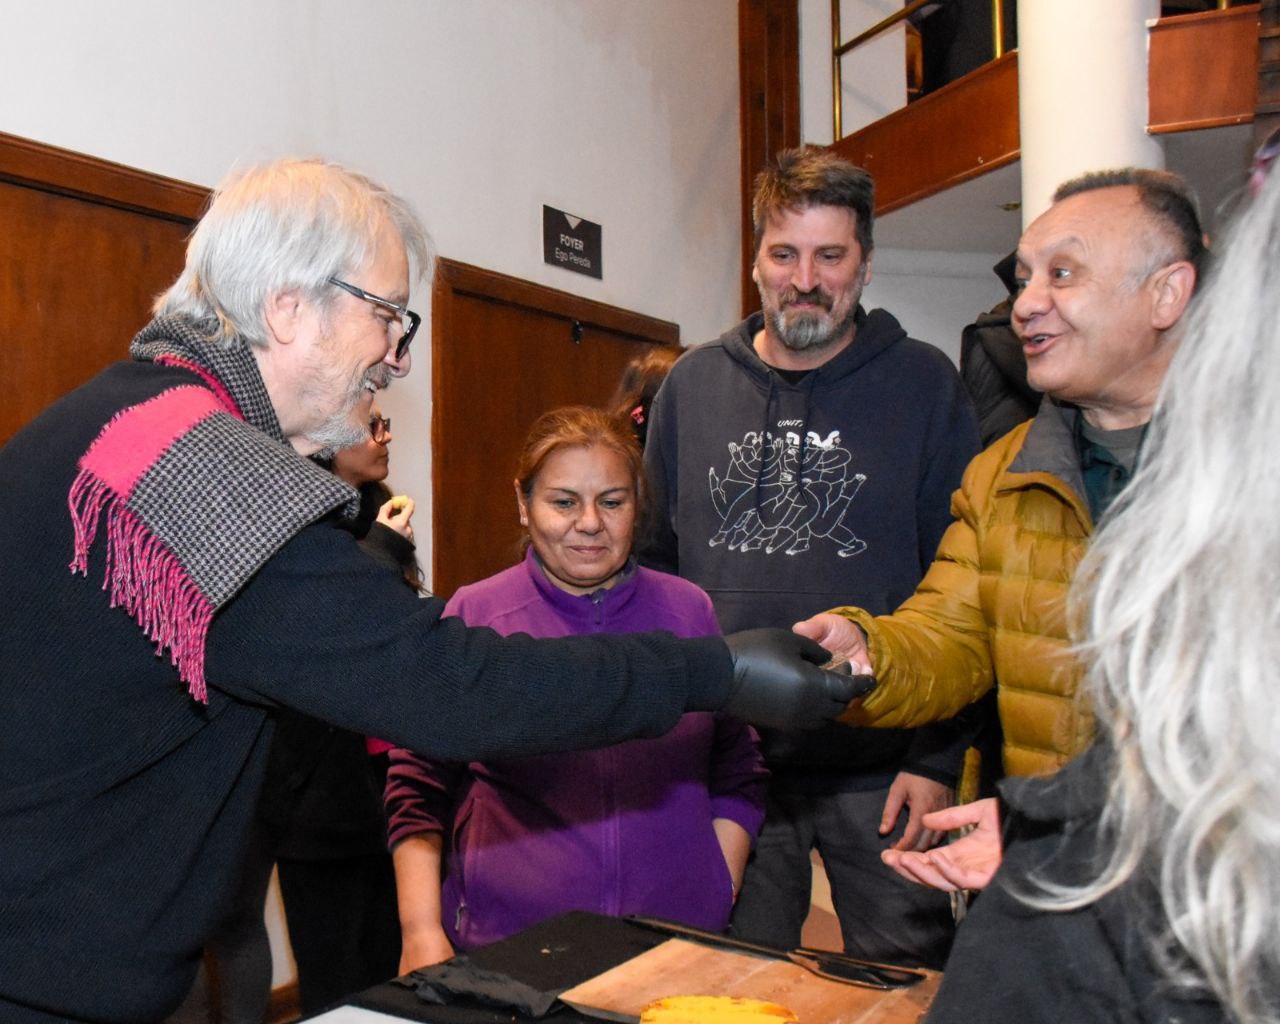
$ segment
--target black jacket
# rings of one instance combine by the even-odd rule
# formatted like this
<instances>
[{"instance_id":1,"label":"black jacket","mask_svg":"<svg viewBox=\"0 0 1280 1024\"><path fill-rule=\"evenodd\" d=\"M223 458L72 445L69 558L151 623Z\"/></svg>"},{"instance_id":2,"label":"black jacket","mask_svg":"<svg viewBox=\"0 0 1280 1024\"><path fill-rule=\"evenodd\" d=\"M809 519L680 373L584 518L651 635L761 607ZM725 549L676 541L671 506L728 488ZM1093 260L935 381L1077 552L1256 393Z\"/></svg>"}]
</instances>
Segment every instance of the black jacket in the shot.
<instances>
[{"instance_id":1,"label":"black jacket","mask_svg":"<svg viewBox=\"0 0 1280 1024\"><path fill-rule=\"evenodd\" d=\"M1034 909L1014 894L1033 891L1032 877L1043 877L1073 885L1093 878L1107 851L1100 846L1098 827L1107 781L1107 758L1104 749L1095 746L1053 777L1008 779L1001 786L1005 799L1005 859L993 882L982 892L958 931L939 992L926 1024L1064 1024L1223 1024L1227 1019L1215 1000L1176 993L1163 983L1146 937L1153 925L1148 919L1156 898L1146 879L1136 879L1090 906L1064 913Z\"/></svg>"},{"instance_id":2,"label":"black jacket","mask_svg":"<svg viewBox=\"0 0 1280 1024\"><path fill-rule=\"evenodd\" d=\"M372 765L364 736L284 708L275 711L275 730L258 814L278 858L312 861L325 861L386 853L386 829L382 787L384 773ZM408 568L416 572L415 543L375 520L378 511L390 494L382 484L363 484L358 516L338 524L359 539L361 550L402 579Z\"/></svg>"},{"instance_id":3,"label":"black jacket","mask_svg":"<svg viewBox=\"0 0 1280 1024\"><path fill-rule=\"evenodd\" d=\"M1036 415L1042 395L1027 382L1027 367L1021 341L1011 327L1011 300L1006 300L963 329L959 371L977 412L982 446L987 447L1014 427Z\"/></svg>"}]
</instances>

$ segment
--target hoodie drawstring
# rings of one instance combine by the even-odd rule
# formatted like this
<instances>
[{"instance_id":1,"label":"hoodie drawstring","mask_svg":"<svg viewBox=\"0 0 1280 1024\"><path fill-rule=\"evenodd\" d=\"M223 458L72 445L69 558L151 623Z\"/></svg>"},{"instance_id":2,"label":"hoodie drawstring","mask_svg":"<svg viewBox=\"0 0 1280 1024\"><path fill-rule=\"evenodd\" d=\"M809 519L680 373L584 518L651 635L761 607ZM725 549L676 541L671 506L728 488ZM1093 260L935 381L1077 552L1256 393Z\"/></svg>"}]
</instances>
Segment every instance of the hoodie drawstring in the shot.
<instances>
[{"instance_id":1,"label":"hoodie drawstring","mask_svg":"<svg viewBox=\"0 0 1280 1024\"><path fill-rule=\"evenodd\" d=\"M776 381L774 373L767 369L768 390L764 412L764 418L760 433L760 453L758 459L754 492L754 511L758 521L763 521L761 510L761 496L764 474L772 439L770 427L771 411L773 407L776 393Z\"/></svg>"}]
</instances>

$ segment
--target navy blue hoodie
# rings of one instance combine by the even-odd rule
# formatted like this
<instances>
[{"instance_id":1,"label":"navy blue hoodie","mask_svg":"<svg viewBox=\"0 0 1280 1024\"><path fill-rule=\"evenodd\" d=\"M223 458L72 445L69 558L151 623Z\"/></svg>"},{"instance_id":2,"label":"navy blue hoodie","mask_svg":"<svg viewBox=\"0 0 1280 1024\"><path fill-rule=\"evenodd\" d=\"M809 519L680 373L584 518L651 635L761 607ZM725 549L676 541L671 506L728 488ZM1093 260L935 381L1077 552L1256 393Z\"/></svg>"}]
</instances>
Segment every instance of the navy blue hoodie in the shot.
<instances>
[{"instance_id":1,"label":"navy blue hoodie","mask_svg":"<svg viewBox=\"0 0 1280 1024\"><path fill-rule=\"evenodd\" d=\"M759 312L718 339L690 350L675 365L652 406L645 458L655 519L644 562L694 581L709 593L725 633L761 626L785 626L837 605L855 604L877 614L889 613L911 594L932 560L950 519L949 500L978 444L976 420L956 369L939 349L908 337L891 313L858 309L854 343L793 384L758 358L751 341L764 324ZM815 733L765 735L765 750L772 769L802 769L816 785L830 785L840 773L891 774L902 768L952 783L965 745L952 743L956 730L856 730L837 723Z\"/></svg>"}]
</instances>

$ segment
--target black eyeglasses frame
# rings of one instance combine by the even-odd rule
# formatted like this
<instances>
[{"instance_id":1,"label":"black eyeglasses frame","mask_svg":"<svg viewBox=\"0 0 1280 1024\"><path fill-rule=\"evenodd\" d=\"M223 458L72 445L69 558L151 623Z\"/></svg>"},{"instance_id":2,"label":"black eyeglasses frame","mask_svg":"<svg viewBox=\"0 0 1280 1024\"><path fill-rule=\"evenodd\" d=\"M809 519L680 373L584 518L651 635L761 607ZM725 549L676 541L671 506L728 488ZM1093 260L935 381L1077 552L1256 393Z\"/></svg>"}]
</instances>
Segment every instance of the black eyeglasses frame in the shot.
<instances>
[{"instance_id":1,"label":"black eyeglasses frame","mask_svg":"<svg viewBox=\"0 0 1280 1024\"><path fill-rule=\"evenodd\" d=\"M404 305L400 305L380 296L370 293L359 287L332 276L327 279L329 283L364 301L392 311L409 320L409 326L397 342L395 348L395 361L402 360L421 323L421 317Z\"/></svg>"}]
</instances>

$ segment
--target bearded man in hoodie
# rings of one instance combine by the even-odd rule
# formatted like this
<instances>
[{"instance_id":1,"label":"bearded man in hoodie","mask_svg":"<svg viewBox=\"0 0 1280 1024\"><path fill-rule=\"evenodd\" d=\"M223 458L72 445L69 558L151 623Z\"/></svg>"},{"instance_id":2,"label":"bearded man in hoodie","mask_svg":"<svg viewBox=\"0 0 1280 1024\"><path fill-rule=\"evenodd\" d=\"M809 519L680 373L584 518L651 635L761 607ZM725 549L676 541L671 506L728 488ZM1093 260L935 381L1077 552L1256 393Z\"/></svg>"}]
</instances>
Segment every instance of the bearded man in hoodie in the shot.
<instances>
[{"instance_id":1,"label":"bearded man in hoodie","mask_svg":"<svg viewBox=\"0 0 1280 1024\"><path fill-rule=\"evenodd\" d=\"M653 404L646 455L656 522L646 561L696 582L711 594L723 630L789 624L856 594L862 606L890 611L915 590L950 519L949 499L978 443L975 417L956 370L939 349L908 337L896 319L884 310L864 311L859 299L872 274L874 182L867 172L815 146L784 151L757 179L753 207L756 252L753 272L764 310L678 361ZM836 725L805 734L765 730L763 740L772 776L766 822L747 870L732 926L740 937L788 948L797 945L811 899L811 850L823 856L847 953L878 959L941 965L953 930L948 900L905 885L880 863L883 848L925 849L941 838L920 825L922 814L948 804L976 723L976 712L963 717L917 730L868 730Z\"/></svg>"}]
</instances>

